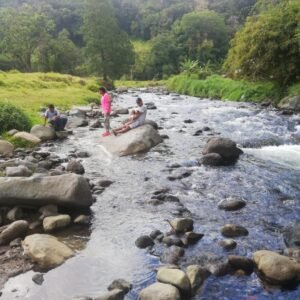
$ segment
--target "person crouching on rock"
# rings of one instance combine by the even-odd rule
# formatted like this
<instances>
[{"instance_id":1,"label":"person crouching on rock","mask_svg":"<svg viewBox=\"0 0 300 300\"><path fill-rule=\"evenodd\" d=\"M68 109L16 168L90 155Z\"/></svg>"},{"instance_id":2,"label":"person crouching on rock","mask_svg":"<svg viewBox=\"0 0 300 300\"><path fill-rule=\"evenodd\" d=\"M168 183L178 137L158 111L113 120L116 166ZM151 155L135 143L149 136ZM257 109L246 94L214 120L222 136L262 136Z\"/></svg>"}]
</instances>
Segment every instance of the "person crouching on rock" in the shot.
<instances>
[{"instance_id":1,"label":"person crouching on rock","mask_svg":"<svg viewBox=\"0 0 300 300\"><path fill-rule=\"evenodd\" d=\"M145 122L146 117L147 113L147 108L144 104L142 99L141 98L137 98L136 103L137 103L137 107L132 110L131 115L129 119L129 121L119 128L113 130L113 132L115 135L127 132L128 131L131 129L133 129L143 125Z\"/></svg>"},{"instance_id":2,"label":"person crouching on rock","mask_svg":"<svg viewBox=\"0 0 300 300\"><path fill-rule=\"evenodd\" d=\"M109 95L104 87L100 87L99 90L100 95L102 96L101 101L102 115L103 113L104 119L104 125L105 131L102 135L103 137L110 136L110 123L111 105L111 100Z\"/></svg>"},{"instance_id":3,"label":"person crouching on rock","mask_svg":"<svg viewBox=\"0 0 300 300\"><path fill-rule=\"evenodd\" d=\"M55 131L63 131L67 123L67 119L66 117L62 117L59 112L55 107L53 104L50 104L44 115L45 118L44 123L44 127L46 124L47 120L53 127Z\"/></svg>"}]
</instances>

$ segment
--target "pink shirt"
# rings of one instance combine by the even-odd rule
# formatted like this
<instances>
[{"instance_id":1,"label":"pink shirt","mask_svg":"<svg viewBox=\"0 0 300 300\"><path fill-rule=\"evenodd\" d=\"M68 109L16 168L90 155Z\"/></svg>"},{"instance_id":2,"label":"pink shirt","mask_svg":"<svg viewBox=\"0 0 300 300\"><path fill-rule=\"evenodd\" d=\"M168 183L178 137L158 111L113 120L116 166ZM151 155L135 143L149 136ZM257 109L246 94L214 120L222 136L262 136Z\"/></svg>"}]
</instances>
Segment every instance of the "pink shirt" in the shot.
<instances>
[{"instance_id":1,"label":"pink shirt","mask_svg":"<svg viewBox=\"0 0 300 300\"><path fill-rule=\"evenodd\" d=\"M111 113L112 109L111 111L111 101L109 96L108 93L106 93L102 96L101 103L102 112L106 114L109 113Z\"/></svg>"}]
</instances>

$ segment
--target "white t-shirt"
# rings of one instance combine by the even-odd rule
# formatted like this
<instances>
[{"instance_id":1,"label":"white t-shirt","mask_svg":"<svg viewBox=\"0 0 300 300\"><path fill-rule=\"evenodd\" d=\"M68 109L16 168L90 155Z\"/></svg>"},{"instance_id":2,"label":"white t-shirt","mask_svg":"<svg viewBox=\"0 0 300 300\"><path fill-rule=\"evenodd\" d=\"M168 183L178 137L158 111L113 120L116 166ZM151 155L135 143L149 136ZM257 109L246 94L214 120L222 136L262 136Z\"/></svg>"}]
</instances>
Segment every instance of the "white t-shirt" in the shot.
<instances>
[{"instance_id":1,"label":"white t-shirt","mask_svg":"<svg viewBox=\"0 0 300 300\"><path fill-rule=\"evenodd\" d=\"M140 112L141 113L139 117L135 120L135 123L138 123L139 125L140 126L144 124L146 118L147 112L147 108L144 104L143 106L138 106L134 109L136 112Z\"/></svg>"},{"instance_id":2,"label":"white t-shirt","mask_svg":"<svg viewBox=\"0 0 300 300\"><path fill-rule=\"evenodd\" d=\"M45 115L45 116L49 121L53 119L54 116L59 116L60 114L58 110L56 109L55 108L53 112L51 112L48 108L47 110L44 115Z\"/></svg>"}]
</instances>

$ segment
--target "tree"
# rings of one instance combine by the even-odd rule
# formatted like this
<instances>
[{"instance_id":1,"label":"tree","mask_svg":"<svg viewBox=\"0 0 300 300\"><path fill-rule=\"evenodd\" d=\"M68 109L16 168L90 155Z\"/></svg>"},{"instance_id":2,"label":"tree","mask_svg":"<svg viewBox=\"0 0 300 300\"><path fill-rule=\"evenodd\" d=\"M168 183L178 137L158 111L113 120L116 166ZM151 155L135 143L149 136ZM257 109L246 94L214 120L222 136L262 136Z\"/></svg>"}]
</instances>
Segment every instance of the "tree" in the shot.
<instances>
[{"instance_id":1,"label":"tree","mask_svg":"<svg viewBox=\"0 0 300 300\"><path fill-rule=\"evenodd\" d=\"M177 44L181 47L186 55L186 58L193 60L197 60L201 63L206 63L207 61L216 62L220 62L226 54L228 42L228 32L223 18L215 12L209 11L203 11L201 12L194 12L184 15L182 19L174 25L173 30Z\"/></svg>"},{"instance_id":2,"label":"tree","mask_svg":"<svg viewBox=\"0 0 300 300\"><path fill-rule=\"evenodd\" d=\"M273 80L283 86L293 82L300 76L300 57L299 38L298 33L300 21L300 5L299 1L286 1L264 12L259 15L248 18L244 28L238 32L232 41L230 50L224 66L232 76L248 78L254 80Z\"/></svg>"},{"instance_id":3,"label":"tree","mask_svg":"<svg viewBox=\"0 0 300 300\"><path fill-rule=\"evenodd\" d=\"M134 62L134 53L132 45L126 33L121 30L114 15L113 8L109 0L86 0L85 2L83 18L83 26L82 30L85 42L86 42L86 53L92 71L103 76L105 80L109 77L112 79L120 78L124 74L129 72L131 66Z\"/></svg>"}]
</instances>

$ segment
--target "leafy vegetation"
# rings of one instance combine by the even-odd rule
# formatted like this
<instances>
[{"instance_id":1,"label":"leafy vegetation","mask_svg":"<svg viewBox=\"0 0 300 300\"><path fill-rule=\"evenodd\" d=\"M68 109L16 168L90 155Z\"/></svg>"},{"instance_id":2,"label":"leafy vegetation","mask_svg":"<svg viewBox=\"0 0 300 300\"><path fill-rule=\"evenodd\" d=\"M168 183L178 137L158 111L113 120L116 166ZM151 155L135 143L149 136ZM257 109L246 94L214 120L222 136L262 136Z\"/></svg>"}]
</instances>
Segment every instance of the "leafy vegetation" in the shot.
<instances>
[{"instance_id":1,"label":"leafy vegetation","mask_svg":"<svg viewBox=\"0 0 300 300\"><path fill-rule=\"evenodd\" d=\"M17 107L7 102L8 103L0 103L0 133L13 129L16 129L21 131L25 130L29 130L31 127L31 123L29 118Z\"/></svg>"},{"instance_id":2,"label":"leafy vegetation","mask_svg":"<svg viewBox=\"0 0 300 300\"><path fill-rule=\"evenodd\" d=\"M34 148L36 145L30 142L23 139L18 138L14 136L11 136L7 134L4 134L3 137L6 140L12 144L13 144L15 149L18 148Z\"/></svg>"}]
</instances>

